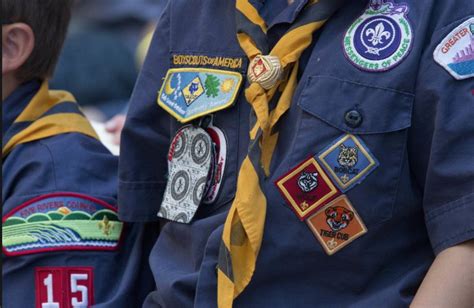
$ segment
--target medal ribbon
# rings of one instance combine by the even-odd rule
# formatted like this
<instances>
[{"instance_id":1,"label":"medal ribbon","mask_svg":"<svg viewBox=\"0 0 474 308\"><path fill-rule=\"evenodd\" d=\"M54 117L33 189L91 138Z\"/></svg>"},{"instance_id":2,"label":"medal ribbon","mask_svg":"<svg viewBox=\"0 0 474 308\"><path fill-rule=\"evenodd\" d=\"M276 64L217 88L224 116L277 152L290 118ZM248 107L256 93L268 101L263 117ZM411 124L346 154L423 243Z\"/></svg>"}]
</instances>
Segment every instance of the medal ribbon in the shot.
<instances>
[{"instance_id":1,"label":"medal ribbon","mask_svg":"<svg viewBox=\"0 0 474 308\"><path fill-rule=\"evenodd\" d=\"M41 86L39 91L31 100L26 107L16 119L12 125L5 134L2 151L2 157L6 157L13 149L17 145L61 134L76 132L98 139L97 134L80 110L74 98L69 92L61 91L50 91L46 80Z\"/></svg>"},{"instance_id":2,"label":"medal ribbon","mask_svg":"<svg viewBox=\"0 0 474 308\"><path fill-rule=\"evenodd\" d=\"M266 211L266 198L261 188L261 184L269 174L270 163L278 138L278 129L276 125L281 117L290 108L291 102L297 83L298 61L302 53L312 42L313 33L322 27L325 22L342 4L344 0L328 0L310 1L300 13L295 21L271 50L269 50L266 34L267 26L255 8L246 0L236 0L237 38L242 48L251 62L255 57L268 54L279 58L283 71L287 72L287 78L278 80L271 88L266 90L257 82L251 83L245 91L245 96L254 113L251 119L250 143L248 153L243 162L238 175L236 196L227 217L224 227L218 261L218 307L232 307L233 301L245 288L250 282L253 275L263 236ZM270 108L270 102L277 93L280 95L274 108Z\"/></svg>"}]
</instances>

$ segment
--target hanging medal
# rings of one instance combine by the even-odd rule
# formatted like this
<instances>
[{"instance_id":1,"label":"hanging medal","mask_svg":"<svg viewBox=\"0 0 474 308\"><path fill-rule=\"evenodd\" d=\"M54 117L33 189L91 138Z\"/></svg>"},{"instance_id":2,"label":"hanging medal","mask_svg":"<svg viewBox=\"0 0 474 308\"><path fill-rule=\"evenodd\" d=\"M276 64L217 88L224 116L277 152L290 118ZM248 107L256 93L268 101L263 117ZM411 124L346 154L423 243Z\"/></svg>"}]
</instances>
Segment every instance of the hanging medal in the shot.
<instances>
[{"instance_id":1,"label":"hanging medal","mask_svg":"<svg viewBox=\"0 0 474 308\"><path fill-rule=\"evenodd\" d=\"M224 134L221 129L215 126L211 123L206 130L209 134L212 140L213 144L213 157L211 169L208 180L208 183L206 187L206 193L202 203L209 204L214 203L216 200L223 180L223 176L225 168L226 163L227 151L227 142Z\"/></svg>"},{"instance_id":2,"label":"hanging medal","mask_svg":"<svg viewBox=\"0 0 474 308\"><path fill-rule=\"evenodd\" d=\"M206 130L198 126L188 125L180 129L176 134L172 141L168 154L168 180L163 199L158 215L160 217L177 222L188 223L192 220L204 196L209 173L210 173L212 156L212 140Z\"/></svg>"}]
</instances>

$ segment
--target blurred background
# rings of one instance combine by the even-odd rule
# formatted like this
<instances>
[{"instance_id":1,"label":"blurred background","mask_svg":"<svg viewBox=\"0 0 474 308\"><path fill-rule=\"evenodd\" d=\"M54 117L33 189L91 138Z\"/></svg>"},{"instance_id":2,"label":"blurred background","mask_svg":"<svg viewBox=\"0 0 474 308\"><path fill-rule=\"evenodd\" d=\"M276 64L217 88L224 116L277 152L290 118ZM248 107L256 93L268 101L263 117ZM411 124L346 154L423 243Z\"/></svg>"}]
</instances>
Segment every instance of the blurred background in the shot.
<instances>
[{"instance_id":1,"label":"blurred background","mask_svg":"<svg viewBox=\"0 0 474 308\"><path fill-rule=\"evenodd\" d=\"M124 121L129 99L149 45L156 24L168 0L78 0L75 4L71 23L61 56L50 84L52 89L62 89L72 92L78 101L87 117L92 121L102 140L114 153L118 154L119 135Z\"/></svg>"}]
</instances>

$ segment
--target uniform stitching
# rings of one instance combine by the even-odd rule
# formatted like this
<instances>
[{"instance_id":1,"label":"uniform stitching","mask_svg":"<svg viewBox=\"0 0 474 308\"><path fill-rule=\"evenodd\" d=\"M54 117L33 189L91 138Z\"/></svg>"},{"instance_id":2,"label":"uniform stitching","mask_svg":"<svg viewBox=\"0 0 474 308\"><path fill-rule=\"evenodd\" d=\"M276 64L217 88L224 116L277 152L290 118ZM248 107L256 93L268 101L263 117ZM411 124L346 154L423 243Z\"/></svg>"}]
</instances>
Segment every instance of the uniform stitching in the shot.
<instances>
[{"instance_id":1,"label":"uniform stitching","mask_svg":"<svg viewBox=\"0 0 474 308\"><path fill-rule=\"evenodd\" d=\"M438 39L441 36L445 36L450 33L453 29L453 27L460 25L460 24L465 22L471 18L473 17L470 15L463 17L458 19L455 21L448 24L444 26L440 26L439 28L435 28L432 32L432 37L433 39L436 35ZM435 42L439 40L431 40ZM438 37L438 33L440 34Z\"/></svg>"},{"instance_id":2,"label":"uniform stitching","mask_svg":"<svg viewBox=\"0 0 474 308\"><path fill-rule=\"evenodd\" d=\"M462 239L463 237L464 236L468 234L474 234L474 229L470 229L470 230L465 231L452 236L444 240L433 246L433 248L435 251L439 249L437 248L443 247L445 244L450 242L456 239Z\"/></svg>"},{"instance_id":3,"label":"uniform stitching","mask_svg":"<svg viewBox=\"0 0 474 308\"><path fill-rule=\"evenodd\" d=\"M402 179L401 178L401 173L403 169L403 166L406 160L407 154L406 154L408 134L405 130L403 139L404 141L402 144L400 152L398 156L396 157L401 157L397 175L395 181L397 181L397 185L396 189L392 198L391 210L391 214L389 218L385 220L387 220L392 219L396 201L400 191L400 187ZM404 154L403 156L401 155Z\"/></svg>"},{"instance_id":4,"label":"uniform stitching","mask_svg":"<svg viewBox=\"0 0 474 308\"><path fill-rule=\"evenodd\" d=\"M411 115L413 111L414 99L414 94L406 92L399 91L394 89L371 86L360 83L349 81L326 75L318 75L316 76L310 76L307 81L297 102L298 106L307 113L319 119L325 123L329 125L345 132L351 133L362 134L375 134L393 132L402 130L406 129L410 127L412 122ZM306 89L308 89L311 83L311 80L315 80L320 77L328 78L340 81L362 86L381 90L404 95L406 99L410 100L410 115L409 119L404 122L403 125L394 129L386 130L374 130L352 129L331 122L319 114L316 113L306 107L302 105L302 100L307 96Z\"/></svg>"},{"instance_id":5,"label":"uniform stitching","mask_svg":"<svg viewBox=\"0 0 474 308\"><path fill-rule=\"evenodd\" d=\"M120 187L126 190L145 190L157 188L160 189L164 189L167 183L165 182L124 182L120 181L119 184Z\"/></svg>"},{"instance_id":6,"label":"uniform stitching","mask_svg":"<svg viewBox=\"0 0 474 308\"><path fill-rule=\"evenodd\" d=\"M216 51L202 51L183 49L182 50L170 49L170 52L171 56L175 54L184 53L189 53L190 55L194 55L198 56L200 55L207 56L211 55L212 56L220 57L224 56L229 57L243 58L245 60L246 56L244 54L234 53L230 53L226 51L220 51L222 52Z\"/></svg>"},{"instance_id":7,"label":"uniform stitching","mask_svg":"<svg viewBox=\"0 0 474 308\"><path fill-rule=\"evenodd\" d=\"M456 211L454 210L458 210L459 207L462 207L468 204L470 198L474 198L474 194L469 194L471 195L464 196L456 200L444 204L441 209L439 208L433 210L426 213L426 218L427 222L430 222L443 215L449 212Z\"/></svg>"},{"instance_id":8,"label":"uniform stitching","mask_svg":"<svg viewBox=\"0 0 474 308\"><path fill-rule=\"evenodd\" d=\"M57 190L57 186L56 171L56 166L54 158L51 150L47 144L46 144L41 140L39 140L38 143L46 148L46 149L50 156L51 160L53 173L54 185L54 190Z\"/></svg>"},{"instance_id":9,"label":"uniform stitching","mask_svg":"<svg viewBox=\"0 0 474 308\"><path fill-rule=\"evenodd\" d=\"M365 84L363 83L345 79L342 79L334 76L326 75L312 75L314 76L309 76L309 80L313 79L313 80L320 77L332 79L347 83L353 84L361 86L368 88L376 89L391 92L408 96L412 98L416 95L413 93L400 90L386 87L383 87Z\"/></svg>"}]
</instances>

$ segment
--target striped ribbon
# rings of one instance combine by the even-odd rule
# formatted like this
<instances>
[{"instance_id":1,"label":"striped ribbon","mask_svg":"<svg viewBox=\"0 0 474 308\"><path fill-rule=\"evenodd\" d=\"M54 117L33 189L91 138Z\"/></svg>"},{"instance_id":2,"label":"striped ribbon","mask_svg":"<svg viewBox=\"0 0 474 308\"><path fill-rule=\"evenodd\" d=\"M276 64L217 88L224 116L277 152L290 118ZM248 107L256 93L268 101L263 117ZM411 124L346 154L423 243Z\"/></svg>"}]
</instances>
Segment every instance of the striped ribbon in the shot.
<instances>
[{"instance_id":1,"label":"striped ribbon","mask_svg":"<svg viewBox=\"0 0 474 308\"><path fill-rule=\"evenodd\" d=\"M31 100L25 108L15 120L11 127L7 131L3 139L2 156L5 158L13 149L17 145L61 134L76 132L98 139L98 136L88 121L82 113L74 98L70 93L63 91L50 91L46 80L41 86L37 94Z\"/></svg>"},{"instance_id":2,"label":"striped ribbon","mask_svg":"<svg viewBox=\"0 0 474 308\"><path fill-rule=\"evenodd\" d=\"M225 223L219 254L217 271L218 277L218 307L232 307L233 301L245 288L251 281L255 268L263 236L266 211L266 197L261 188L270 172L270 165L273 153L278 140L278 130L277 123L290 107L292 99L297 83L298 62L301 54L312 42L313 33L324 25L327 19L343 4L343 0L329 0L309 1L301 11L292 25L271 50L266 38L267 26L257 11L248 0L236 0L237 37L241 47L251 61L258 55L269 55L278 57L286 76L267 91L255 82L250 84L245 91L245 96L252 108L250 142L248 153L243 162L238 175L236 196L230 210ZM271 104L274 97L277 103Z\"/></svg>"}]
</instances>

